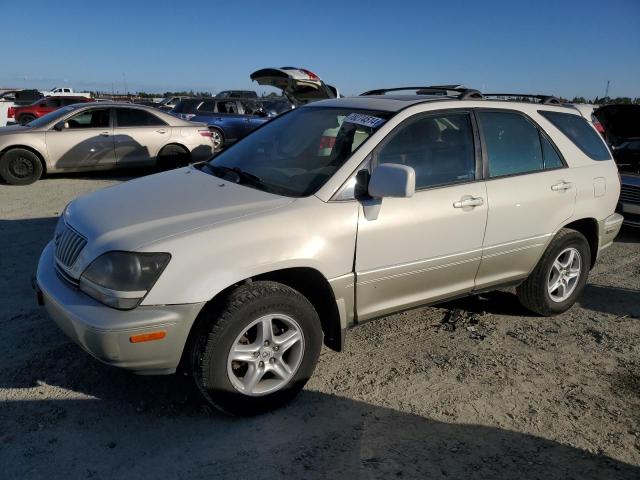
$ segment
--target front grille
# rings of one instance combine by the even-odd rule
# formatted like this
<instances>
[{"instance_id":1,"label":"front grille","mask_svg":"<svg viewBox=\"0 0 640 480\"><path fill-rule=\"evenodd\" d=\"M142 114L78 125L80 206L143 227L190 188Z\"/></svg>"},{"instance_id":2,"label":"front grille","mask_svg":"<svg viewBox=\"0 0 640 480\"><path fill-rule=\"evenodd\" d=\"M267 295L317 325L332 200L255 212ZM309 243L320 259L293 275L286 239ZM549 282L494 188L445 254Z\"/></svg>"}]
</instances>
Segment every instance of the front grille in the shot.
<instances>
[{"instance_id":1,"label":"front grille","mask_svg":"<svg viewBox=\"0 0 640 480\"><path fill-rule=\"evenodd\" d=\"M55 248L55 258L61 265L67 268L72 267L78 256L88 241L80 234L67 225L65 225L61 231L56 233L54 240Z\"/></svg>"},{"instance_id":2,"label":"front grille","mask_svg":"<svg viewBox=\"0 0 640 480\"><path fill-rule=\"evenodd\" d=\"M640 186L626 185L621 185L620 201L628 203L640 204Z\"/></svg>"}]
</instances>

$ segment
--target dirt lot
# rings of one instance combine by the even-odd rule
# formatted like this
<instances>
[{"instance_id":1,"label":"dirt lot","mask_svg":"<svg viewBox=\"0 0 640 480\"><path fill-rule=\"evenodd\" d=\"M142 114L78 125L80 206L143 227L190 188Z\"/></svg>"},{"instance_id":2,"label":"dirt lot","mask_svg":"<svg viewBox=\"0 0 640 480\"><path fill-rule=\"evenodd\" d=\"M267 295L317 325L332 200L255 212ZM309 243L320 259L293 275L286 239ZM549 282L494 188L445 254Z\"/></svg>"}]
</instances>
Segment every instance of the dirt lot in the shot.
<instances>
[{"instance_id":1,"label":"dirt lot","mask_svg":"<svg viewBox=\"0 0 640 480\"><path fill-rule=\"evenodd\" d=\"M47 179L28 187L0 186L0 466L2 478L261 478L397 478L640 479L640 232L625 230L596 266L578 306L556 318L537 318L521 309L511 292L499 292L435 308L423 308L367 324L350 332L345 353L324 350L314 376L303 393L288 408L253 419L232 419L206 408L186 377L137 377L98 363L68 341L36 304L29 282L40 252L53 233L55 217L69 200L80 194L120 182L121 178L103 175Z\"/></svg>"}]
</instances>

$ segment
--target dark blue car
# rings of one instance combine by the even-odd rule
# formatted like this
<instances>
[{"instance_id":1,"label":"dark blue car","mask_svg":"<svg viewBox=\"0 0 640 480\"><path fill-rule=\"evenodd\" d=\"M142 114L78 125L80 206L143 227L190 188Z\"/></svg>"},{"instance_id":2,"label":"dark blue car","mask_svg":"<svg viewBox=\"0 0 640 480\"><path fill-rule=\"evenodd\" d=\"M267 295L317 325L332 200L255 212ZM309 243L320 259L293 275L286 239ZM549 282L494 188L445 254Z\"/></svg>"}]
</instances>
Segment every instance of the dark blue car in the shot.
<instances>
[{"instance_id":1,"label":"dark blue car","mask_svg":"<svg viewBox=\"0 0 640 480\"><path fill-rule=\"evenodd\" d=\"M177 105L171 113L181 118L192 121L206 123L212 132L215 149L218 150L241 139L253 130L267 121L272 117L291 107L289 102L282 102L274 108L271 100L268 104L261 100L252 98L247 99L231 98L200 98L184 100Z\"/></svg>"}]
</instances>

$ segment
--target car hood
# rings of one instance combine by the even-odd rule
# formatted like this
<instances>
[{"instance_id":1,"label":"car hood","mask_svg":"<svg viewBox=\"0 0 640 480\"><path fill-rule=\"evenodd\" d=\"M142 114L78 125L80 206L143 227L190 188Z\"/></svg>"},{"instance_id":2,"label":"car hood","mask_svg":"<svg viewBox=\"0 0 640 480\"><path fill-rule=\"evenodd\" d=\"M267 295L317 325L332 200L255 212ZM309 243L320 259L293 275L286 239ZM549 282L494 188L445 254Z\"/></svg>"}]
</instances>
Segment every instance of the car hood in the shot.
<instances>
[{"instance_id":1,"label":"car hood","mask_svg":"<svg viewBox=\"0 0 640 480\"><path fill-rule=\"evenodd\" d=\"M611 144L616 145L628 139L640 137L640 105L608 105L599 108L593 112L604 127L606 136L608 140Z\"/></svg>"},{"instance_id":2,"label":"car hood","mask_svg":"<svg viewBox=\"0 0 640 480\"><path fill-rule=\"evenodd\" d=\"M18 133L24 133L27 131L33 130L29 127L20 125L9 125L11 126L0 127L0 135L6 135Z\"/></svg>"},{"instance_id":3,"label":"car hood","mask_svg":"<svg viewBox=\"0 0 640 480\"><path fill-rule=\"evenodd\" d=\"M168 237L253 215L290 204L294 199L275 195L233 183L205 173L193 167L186 167L178 170L152 175L100 190L81 197L70 204L65 211L65 221L86 237L91 248L96 253L113 249L134 250Z\"/></svg>"},{"instance_id":4,"label":"car hood","mask_svg":"<svg viewBox=\"0 0 640 480\"><path fill-rule=\"evenodd\" d=\"M256 82L260 85L271 86L280 89L289 100L296 105L301 105L315 101L335 98L339 96L337 89L329 85L325 84L323 80L311 71L305 69L289 67L284 67L280 68L267 68L255 71L250 75L250 79Z\"/></svg>"}]
</instances>

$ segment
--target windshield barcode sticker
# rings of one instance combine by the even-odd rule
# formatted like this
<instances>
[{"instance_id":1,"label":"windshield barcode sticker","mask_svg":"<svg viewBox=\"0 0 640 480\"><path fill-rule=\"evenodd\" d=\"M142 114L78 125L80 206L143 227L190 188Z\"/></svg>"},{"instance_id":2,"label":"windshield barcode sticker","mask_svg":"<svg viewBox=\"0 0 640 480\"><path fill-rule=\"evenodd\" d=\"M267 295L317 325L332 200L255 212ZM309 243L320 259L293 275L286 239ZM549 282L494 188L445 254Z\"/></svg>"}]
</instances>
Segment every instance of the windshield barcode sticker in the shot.
<instances>
[{"instance_id":1,"label":"windshield barcode sticker","mask_svg":"<svg viewBox=\"0 0 640 480\"><path fill-rule=\"evenodd\" d=\"M343 120L346 122L364 126L372 128L376 128L383 124L385 120L381 118L359 113L351 113Z\"/></svg>"}]
</instances>

